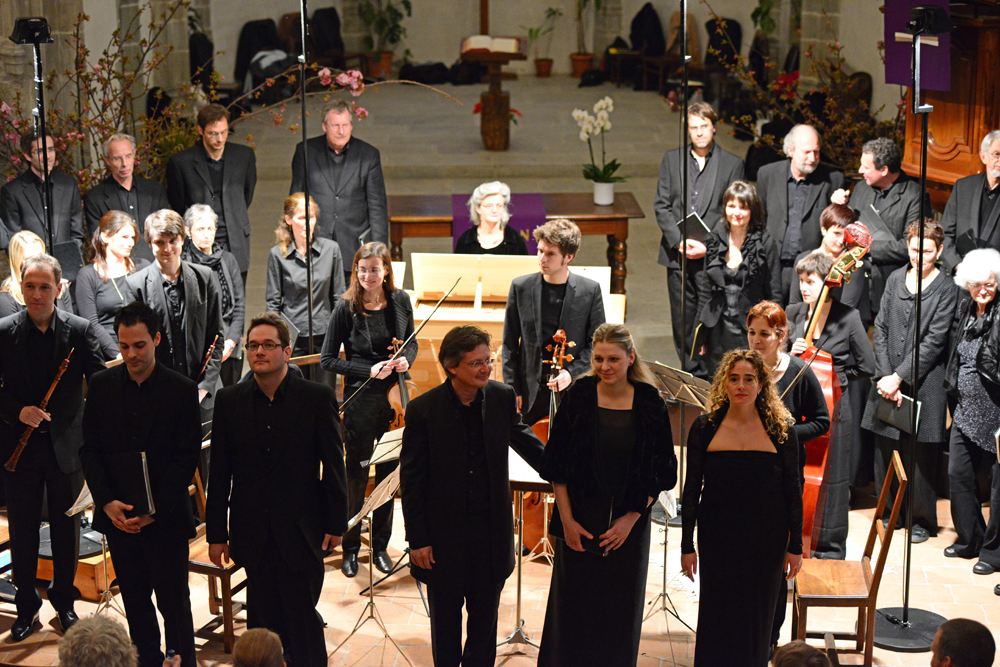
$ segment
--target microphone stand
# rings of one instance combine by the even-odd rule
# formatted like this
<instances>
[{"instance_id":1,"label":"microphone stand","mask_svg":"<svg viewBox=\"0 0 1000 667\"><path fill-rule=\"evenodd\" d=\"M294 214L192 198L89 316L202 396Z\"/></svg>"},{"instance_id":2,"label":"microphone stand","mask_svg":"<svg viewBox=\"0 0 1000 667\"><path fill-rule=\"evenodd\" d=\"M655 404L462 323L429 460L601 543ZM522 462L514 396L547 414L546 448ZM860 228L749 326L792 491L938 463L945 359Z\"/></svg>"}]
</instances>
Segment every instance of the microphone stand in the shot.
<instances>
[{"instance_id":1,"label":"microphone stand","mask_svg":"<svg viewBox=\"0 0 1000 667\"><path fill-rule=\"evenodd\" d=\"M309 183L309 173L306 96L307 50L307 0L300 0L301 55L299 57L299 77L301 110L303 187L304 201L303 206L305 218L306 246L307 307L308 321L307 355L315 354L313 338L314 333L313 310L313 284L312 239L314 231L311 225Z\"/></svg>"}]
</instances>

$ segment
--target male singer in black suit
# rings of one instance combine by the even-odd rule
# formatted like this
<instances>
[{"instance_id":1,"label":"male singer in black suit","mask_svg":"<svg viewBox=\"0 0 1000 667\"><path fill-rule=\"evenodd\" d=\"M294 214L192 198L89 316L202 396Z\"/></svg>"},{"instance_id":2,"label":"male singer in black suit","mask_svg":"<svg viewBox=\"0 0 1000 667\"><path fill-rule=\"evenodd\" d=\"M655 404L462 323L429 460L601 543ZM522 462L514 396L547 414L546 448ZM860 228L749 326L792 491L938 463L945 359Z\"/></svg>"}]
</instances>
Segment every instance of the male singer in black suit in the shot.
<instances>
[{"instance_id":1,"label":"male singer in black suit","mask_svg":"<svg viewBox=\"0 0 1000 667\"><path fill-rule=\"evenodd\" d=\"M845 189L835 191L831 197L832 203L846 204L855 210L862 222L867 222L873 206L884 224L884 228L868 223L873 241L866 260L871 269L870 298L873 318L878 313L886 281L891 272L909 263L906 239L906 230L909 224L919 219L920 197L925 197L924 216L930 218L932 211L926 193L921 194L919 183L901 170L902 157L896 144L888 138L879 138L866 142L863 146L858 173L864 178L849 195Z\"/></svg>"},{"instance_id":2,"label":"male singer in black suit","mask_svg":"<svg viewBox=\"0 0 1000 667\"><path fill-rule=\"evenodd\" d=\"M971 250L979 248L991 248L1000 250L1000 207L997 203L1000 190L1000 130L993 130L983 138L979 156L985 167L985 172L965 177L955 182L946 205L941 223L946 239L942 261L949 274L961 263L963 257Z\"/></svg>"},{"instance_id":3,"label":"male singer in black suit","mask_svg":"<svg viewBox=\"0 0 1000 667\"><path fill-rule=\"evenodd\" d=\"M153 254L144 236L144 221L153 212L170 207L165 189L159 183L134 174L136 146L135 138L128 134L114 134L104 142L103 158L111 175L84 194L84 210L88 238L92 238L100 223L101 217L110 210L123 211L131 216L139 231L131 255L132 259L141 258L152 262Z\"/></svg>"},{"instance_id":4,"label":"male singer in black suit","mask_svg":"<svg viewBox=\"0 0 1000 667\"><path fill-rule=\"evenodd\" d=\"M218 282L209 268L182 261L181 252L187 233L183 218L174 211L165 208L150 215L145 222L146 239L153 251L155 262L128 277L128 282L137 300L147 303L160 318L163 343L156 348L157 361L198 383L198 395L203 422L211 419L225 338ZM211 357L205 360L214 341Z\"/></svg>"},{"instance_id":5,"label":"male singer in black suit","mask_svg":"<svg viewBox=\"0 0 1000 667\"><path fill-rule=\"evenodd\" d=\"M710 231L723 218L722 195L733 181L744 177L744 161L714 143L718 117L712 106L702 102L689 106L688 127L691 151L684 161L688 172L688 211L684 211L680 148L665 152L660 168L654 210L662 234L658 262L667 268L667 278L674 345L683 369L693 372L701 365L701 361L691 359L691 349L697 321L697 282L701 280L704 268L705 244L688 238L686 249L682 248L682 234L679 224L689 214L696 211ZM685 316L682 326L681 296L682 292L681 251L686 253Z\"/></svg>"},{"instance_id":6,"label":"male singer in black suit","mask_svg":"<svg viewBox=\"0 0 1000 667\"><path fill-rule=\"evenodd\" d=\"M212 561L218 564L230 558L246 570L248 586L248 627L265 627L278 633L294 667L326 667L327 654L322 620L315 609L324 577L323 554L339 545L347 524L347 497L343 451L335 394L328 386L297 378L287 371L292 346L287 326L277 313L266 313L251 320L245 340L253 379L222 389L217 402L213 430L213 450L207 512L207 537Z\"/></svg>"},{"instance_id":7,"label":"male singer in black suit","mask_svg":"<svg viewBox=\"0 0 1000 667\"><path fill-rule=\"evenodd\" d=\"M334 100L325 105L322 112L324 136L308 139L309 194L316 200L320 211L315 234L336 241L347 266L362 244L369 242L389 243L389 231L386 196L379 151L371 145L353 136L352 110L343 100ZM301 143L296 148L292 163L292 179L289 195L304 191L303 148Z\"/></svg>"},{"instance_id":8,"label":"male singer in black suit","mask_svg":"<svg viewBox=\"0 0 1000 667\"><path fill-rule=\"evenodd\" d=\"M10 236L22 230L34 232L45 242L48 251L52 252L43 205L43 177L44 171L42 141L35 138L34 133L27 133L20 138L20 148L29 167L21 175L0 187L0 216ZM53 137L46 135L47 162L49 173L52 207L53 239L56 244L77 240L82 243L86 242L80 192L77 182L73 177L54 169L58 164Z\"/></svg>"},{"instance_id":9,"label":"male singer in black suit","mask_svg":"<svg viewBox=\"0 0 1000 667\"><path fill-rule=\"evenodd\" d=\"M122 308L114 323L124 363L94 375L90 382L83 420L84 443L80 454L88 485L95 503L94 528L106 536L126 610L131 639L139 651L139 667L161 667L164 660L157 617L152 598L153 592L164 620L166 648L175 651L184 667L196 667L193 623L188 582L188 540L196 536L188 489L198 461L201 445L201 429L195 382L155 362L155 351L161 340L159 317L147 304L135 301ZM121 463L127 457L137 458L144 452L153 503L153 513L138 512L135 488L146 480Z\"/></svg>"},{"instance_id":10,"label":"male singer in black suit","mask_svg":"<svg viewBox=\"0 0 1000 667\"><path fill-rule=\"evenodd\" d=\"M247 146L226 143L229 132L229 112L219 104L209 104L200 111L197 118L198 130L201 140L194 146L172 156L166 167L166 189L171 208L183 215L192 204L205 204L211 206L218 216L216 241L236 257L245 287L250 260L250 223L248 209L253 199L257 179L255 151Z\"/></svg>"},{"instance_id":11,"label":"male singer in black suit","mask_svg":"<svg viewBox=\"0 0 1000 667\"><path fill-rule=\"evenodd\" d=\"M829 202L832 193L843 186L844 174L820 163L821 139L817 131L809 125L797 125L784 137L783 150L789 159L766 165L759 170L756 188L766 215L768 233L781 245L782 306L786 304L793 281L797 286L798 276L795 270L796 259L803 252L821 247L823 236L819 218Z\"/></svg>"},{"instance_id":12,"label":"male singer in black suit","mask_svg":"<svg viewBox=\"0 0 1000 667\"><path fill-rule=\"evenodd\" d=\"M104 357L89 321L54 307L61 288L61 269L57 260L43 253L25 259L21 270L21 285L26 309L0 320L0 457L5 463L14 452L27 426L34 428L14 471L3 470L7 499L17 617L11 629L11 641L20 642L34 631L42 601L35 587L43 494L47 502L53 558L53 576L47 594L64 632L76 622L74 581L79 550L80 514L68 518L65 513L74 503L83 483L79 455L82 439L83 379L104 368ZM39 406L63 362L73 351L69 364L43 411Z\"/></svg>"},{"instance_id":13,"label":"male singer in black suit","mask_svg":"<svg viewBox=\"0 0 1000 667\"><path fill-rule=\"evenodd\" d=\"M569 267L580 247L582 235L576 224L564 219L549 221L534 230L540 272L519 277L512 282L505 310L502 346L503 379L516 391L518 408L522 413L524 422L530 425L549 415L550 390L563 391L573 379L589 370L593 332L606 320L600 286L597 282L570 272ZM558 329L564 329L568 340L577 344L572 349L573 358L555 378L550 378L549 367L541 363L553 355L545 349Z\"/></svg>"},{"instance_id":14,"label":"male singer in black suit","mask_svg":"<svg viewBox=\"0 0 1000 667\"><path fill-rule=\"evenodd\" d=\"M402 507L414 578L427 585L434 667L480 667L493 665L496 657L498 606L504 583L514 568L513 528L507 447L513 447L535 470L540 466L543 445L517 415L515 392L507 385L490 380L491 360L489 334L475 325L452 328L441 342L438 358L448 377L444 383L409 402L400 458L400 474ZM461 622L463 603L468 614L466 643L463 650Z\"/></svg>"}]
</instances>

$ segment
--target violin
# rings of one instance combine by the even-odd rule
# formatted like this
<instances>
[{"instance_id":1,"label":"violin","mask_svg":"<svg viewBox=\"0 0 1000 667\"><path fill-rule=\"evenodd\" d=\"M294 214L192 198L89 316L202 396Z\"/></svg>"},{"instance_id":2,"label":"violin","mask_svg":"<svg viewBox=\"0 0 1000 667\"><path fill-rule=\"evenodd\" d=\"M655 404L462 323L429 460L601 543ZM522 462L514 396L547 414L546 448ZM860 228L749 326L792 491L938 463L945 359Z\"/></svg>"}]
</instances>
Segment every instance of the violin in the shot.
<instances>
[{"instance_id":1,"label":"violin","mask_svg":"<svg viewBox=\"0 0 1000 667\"><path fill-rule=\"evenodd\" d=\"M405 371L397 371L399 381L387 391L387 397L394 413L389 426L388 431L396 430L405 427L405 411L411 398L420 394L416 384L411 380L407 379ZM404 342L394 337L389 348L394 356L398 356L400 347L404 345Z\"/></svg>"},{"instance_id":2,"label":"violin","mask_svg":"<svg viewBox=\"0 0 1000 667\"><path fill-rule=\"evenodd\" d=\"M558 329L553 336L553 344L547 345L545 349L552 354L552 358L548 360L543 360L542 363L550 366L550 379L557 377L560 372L564 369L565 362L571 362L575 359L572 354L566 354L566 347L574 348L577 343L567 340L567 335L563 329ZM558 407L559 398L559 394L558 390L552 390L550 395L549 424L554 421L555 413Z\"/></svg>"}]
</instances>

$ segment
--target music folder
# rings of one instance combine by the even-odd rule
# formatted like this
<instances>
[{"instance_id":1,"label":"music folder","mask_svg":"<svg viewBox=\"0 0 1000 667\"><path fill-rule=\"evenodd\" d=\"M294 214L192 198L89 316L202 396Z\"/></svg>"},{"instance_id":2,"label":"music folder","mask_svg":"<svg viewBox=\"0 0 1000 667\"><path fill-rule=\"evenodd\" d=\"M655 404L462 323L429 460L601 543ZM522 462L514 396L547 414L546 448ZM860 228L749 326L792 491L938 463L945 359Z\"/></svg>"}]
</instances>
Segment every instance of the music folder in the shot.
<instances>
[{"instance_id":1,"label":"music folder","mask_svg":"<svg viewBox=\"0 0 1000 667\"><path fill-rule=\"evenodd\" d=\"M581 544L585 550L602 557L607 556L608 550L600 545L601 540L600 536L609 530L612 522L613 498L606 498L601 501L581 504L573 507L573 518L589 533L593 535L592 539L581 536ZM556 508L550 520L549 527L549 535L565 542L565 535L558 508Z\"/></svg>"},{"instance_id":2,"label":"music folder","mask_svg":"<svg viewBox=\"0 0 1000 667\"><path fill-rule=\"evenodd\" d=\"M867 226L871 234L873 241L883 243L897 241L894 235L873 205L869 205L869 207L861 209L858 213L859 221Z\"/></svg>"},{"instance_id":3,"label":"music folder","mask_svg":"<svg viewBox=\"0 0 1000 667\"><path fill-rule=\"evenodd\" d=\"M913 414L916 410L916 423L919 428L921 402L903 394L901 406L897 407L895 402L880 396L877 413L879 419L907 434L912 434Z\"/></svg>"},{"instance_id":4,"label":"music folder","mask_svg":"<svg viewBox=\"0 0 1000 667\"><path fill-rule=\"evenodd\" d=\"M711 231L696 212L692 212L678 224L683 234L686 234L687 239L697 241L704 244L706 236Z\"/></svg>"},{"instance_id":5,"label":"music folder","mask_svg":"<svg viewBox=\"0 0 1000 667\"><path fill-rule=\"evenodd\" d=\"M156 511L149 478L147 461L145 452L138 452L127 452L119 457L117 463L118 468L114 476L118 493L121 497L117 499L126 504L134 507L127 515L132 516L154 515Z\"/></svg>"}]
</instances>

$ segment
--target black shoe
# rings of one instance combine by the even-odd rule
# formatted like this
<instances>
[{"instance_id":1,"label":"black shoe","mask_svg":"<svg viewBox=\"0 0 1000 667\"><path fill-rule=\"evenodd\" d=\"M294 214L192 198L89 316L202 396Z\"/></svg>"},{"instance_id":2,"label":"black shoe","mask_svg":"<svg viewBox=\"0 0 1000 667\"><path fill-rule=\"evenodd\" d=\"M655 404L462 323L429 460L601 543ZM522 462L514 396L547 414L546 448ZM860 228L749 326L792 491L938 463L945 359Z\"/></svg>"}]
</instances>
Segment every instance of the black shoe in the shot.
<instances>
[{"instance_id":1,"label":"black shoe","mask_svg":"<svg viewBox=\"0 0 1000 667\"><path fill-rule=\"evenodd\" d=\"M961 554L956 550L954 546L949 546L944 549L944 556L948 558L956 558L961 557Z\"/></svg>"},{"instance_id":2,"label":"black shoe","mask_svg":"<svg viewBox=\"0 0 1000 667\"><path fill-rule=\"evenodd\" d=\"M74 610L69 610L67 611L57 611L57 618L64 634L80 619Z\"/></svg>"},{"instance_id":3,"label":"black shoe","mask_svg":"<svg viewBox=\"0 0 1000 667\"><path fill-rule=\"evenodd\" d=\"M995 586L994 591L995 595L1000 596L1000 584L999 584Z\"/></svg>"},{"instance_id":4,"label":"black shoe","mask_svg":"<svg viewBox=\"0 0 1000 667\"><path fill-rule=\"evenodd\" d=\"M356 576L358 572L358 566L357 553L344 553L341 569L342 573L348 578L352 578Z\"/></svg>"},{"instance_id":5,"label":"black shoe","mask_svg":"<svg viewBox=\"0 0 1000 667\"><path fill-rule=\"evenodd\" d=\"M17 618L11 628L10 634L12 642L17 643L22 641L28 637L34 632L35 626L38 622L39 618L37 613L28 619L24 619L20 617Z\"/></svg>"},{"instance_id":6,"label":"black shoe","mask_svg":"<svg viewBox=\"0 0 1000 667\"><path fill-rule=\"evenodd\" d=\"M994 567L988 563L982 561L978 561L973 567L973 573L980 575L987 575L992 574L996 571Z\"/></svg>"},{"instance_id":7,"label":"black shoe","mask_svg":"<svg viewBox=\"0 0 1000 667\"><path fill-rule=\"evenodd\" d=\"M912 526L910 534L910 543L917 544L925 542L929 539L929 532L921 526Z\"/></svg>"},{"instance_id":8,"label":"black shoe","mask_svg":"<svg viewBox=\"0 0 1000 667\"><path fill-rule=\"evenodd\" d=\"M373 561L376 568L383 573L389 573L392 568L392 562L386 550L384 549L375 549L373 553Z\"/></svg>"}]
</instances>

